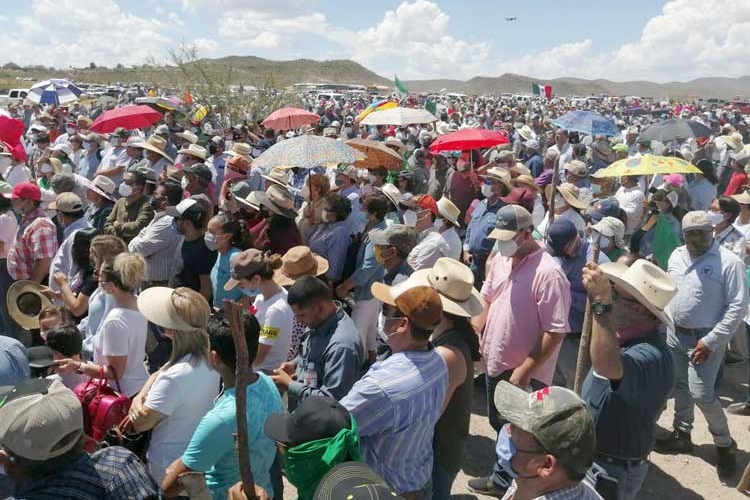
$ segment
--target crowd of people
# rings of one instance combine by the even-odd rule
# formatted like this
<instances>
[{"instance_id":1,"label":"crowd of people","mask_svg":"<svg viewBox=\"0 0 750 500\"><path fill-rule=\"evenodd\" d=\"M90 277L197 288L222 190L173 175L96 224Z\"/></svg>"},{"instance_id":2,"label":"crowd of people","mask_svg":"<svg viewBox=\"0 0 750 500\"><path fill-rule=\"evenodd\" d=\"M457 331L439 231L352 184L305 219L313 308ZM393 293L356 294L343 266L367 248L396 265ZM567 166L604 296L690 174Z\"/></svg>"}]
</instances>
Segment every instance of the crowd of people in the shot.
<instances>
[{"instance_id":1,"label":"crowd of people","mask_svg":"<svg viewBox=\"0 0 750 500\"><path fill-rule=\"evenodd\" d=\"M691 453L695 405L701 409L716 447L719 476L735 470L737 448L716 390L725 363L748 362L748 283L750 215L748 128L741 114L715 106L630 106L618 100L575 103L565 99L442 98L434 124L364 127L357 118L364 102L308 102L320 122L297 130L273 130L253 121L214 132L170 113L151 128L92 133L91 109L80 104L43 108L31 103L9 110L25 123L22 141L0 149L0 294L8 298L0 303L0 387L0 493L16 498L188 498L203 481L213 499L242 498L236 443L236 354L228 304L242 305L241 329L248 347L247 430L254 485L267 498L283 499L283 475L303 500L317 498L325 476L346 462L363 462L382 478L384 497L447 500L464 461L475 387L485 385L488 421L497 433L496 458L484 476L468 481L470 491L502 498L636 499L647 474L650 453ZM274 145L302 134L382 142L403 160L398 169L349 165L260 169L253 160ZM127 418L120 424L143 448L101 447L78 389L97 378L128 401ZM606 177L600 171L615 161L650 154L679 157L695 164L700 174ZM591 136L556 127L551 120L577 106L594 108L622 129L619 137ZM437 153L430 146L439 136L476 126L504 133L507 143L484 149ZM662 143L639 139L642 129L670 115L703 123L712 135ZM592 312L589 372L575 373L587 302ZM675 397L673 430L656 428L669 396ZM750 396L726 411L750 415Z\"/></svg>"}]
</instances>

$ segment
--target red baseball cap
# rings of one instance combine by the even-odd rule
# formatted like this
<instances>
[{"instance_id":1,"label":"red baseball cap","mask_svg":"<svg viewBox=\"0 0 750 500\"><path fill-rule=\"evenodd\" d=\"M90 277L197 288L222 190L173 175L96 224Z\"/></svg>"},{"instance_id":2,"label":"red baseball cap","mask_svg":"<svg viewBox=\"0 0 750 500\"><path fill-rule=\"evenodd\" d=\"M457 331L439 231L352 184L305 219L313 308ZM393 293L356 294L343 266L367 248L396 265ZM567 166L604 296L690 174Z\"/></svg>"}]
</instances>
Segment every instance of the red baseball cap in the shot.
<instances>
[{"instance_id":1,"label":"red baseball cap","mask_svg":"<svg viewBox=\"0 0 750 500\"><path fill-rule=\"evenodd\" d=\"M33 201L41 201L41 193L40 189L36 184L29 182L16 183L11 193L3 194L4 197L11 199L29 199Z\"/></svg>"},{"instance_id":2,"label":"red baseball cap","mask_svg":"<svg viewBox=\"0 0 750 500\"><path fill-rule=\"evenodd\" d=\"M424 209L431 211L434 215L438 215L438 209L436 201L434 198L428 195L419 195L413 198L417 206Z\"/></svg>"}]
</instances>

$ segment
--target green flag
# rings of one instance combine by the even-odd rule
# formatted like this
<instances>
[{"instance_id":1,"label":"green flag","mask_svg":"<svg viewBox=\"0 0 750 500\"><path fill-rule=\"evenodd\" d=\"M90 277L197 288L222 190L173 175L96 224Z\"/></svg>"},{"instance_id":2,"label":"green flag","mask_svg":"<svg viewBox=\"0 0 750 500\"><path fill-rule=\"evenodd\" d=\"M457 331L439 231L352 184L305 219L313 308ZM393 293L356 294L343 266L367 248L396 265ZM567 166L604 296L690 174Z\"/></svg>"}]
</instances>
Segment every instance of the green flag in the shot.
<instances>
[{"instance_id":1,"label":"green flag","mask_svg":"<svg viewBox=\"0 0 750 500\"><path fill-rule=\"evenodd\" d=\"M533 95L541 95L541 89L539 85L537 83L533 82L532 83L532 91Z\"/></svg>"},{"instance_id":2,"label":"green flag","mask_svg":"<svg viewBox=\"0 0 750 500\"><path fill-rule=\"evenodd\" d=\"M437 109L436 104L435 102L431 100L427 100L425 103L425 109L434 115L436 115Z\"/></svg>"},{"instance_id":3,"label":"green flag","mask_svg":"<svg viewBox=\"0 0 750 500\"><path fill-rule=\"evenodd\" d=\"M404 95L408 95L408 90L398 78L397 75L394 75L394 87L397 93L400 94Z\"/></svg>"}]
</instances>

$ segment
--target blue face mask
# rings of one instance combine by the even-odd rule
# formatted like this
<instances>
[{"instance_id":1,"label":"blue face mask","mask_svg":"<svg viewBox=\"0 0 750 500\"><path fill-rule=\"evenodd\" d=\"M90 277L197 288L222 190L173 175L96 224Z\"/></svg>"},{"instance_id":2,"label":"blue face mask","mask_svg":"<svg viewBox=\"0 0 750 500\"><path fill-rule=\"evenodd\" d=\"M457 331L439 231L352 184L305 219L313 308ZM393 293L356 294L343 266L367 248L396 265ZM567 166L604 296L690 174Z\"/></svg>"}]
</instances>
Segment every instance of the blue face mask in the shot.
<instances>
[{"instance_id":1,"label":"blue face mask","mask_svg":"<svg viewBox=\"0 0 750 500\"><path fill-rule=\"evenodd\" d=\"M240 289L243 295L250 297L255 297L261 294L262 293L260 289L244 288Z\"/></svg>"},{"instance_id":2,"label":"blue face mask","mask_svg":"<svg viewBox=\"0 0 750 500\"><path fill-rule=\"evenodd\" d=\"M510 475L513 479L520 477L525 479L529 479L537 477L537 475L531 476L521 476L513 469L512 464L513 459L519 451L525 453L536 453L530 451L522 450L518 450L512 440L508 430L509 423L507 424L500 430L496 446L496 454L498 458L498 465Z\"/></svg>"}]
</instances>

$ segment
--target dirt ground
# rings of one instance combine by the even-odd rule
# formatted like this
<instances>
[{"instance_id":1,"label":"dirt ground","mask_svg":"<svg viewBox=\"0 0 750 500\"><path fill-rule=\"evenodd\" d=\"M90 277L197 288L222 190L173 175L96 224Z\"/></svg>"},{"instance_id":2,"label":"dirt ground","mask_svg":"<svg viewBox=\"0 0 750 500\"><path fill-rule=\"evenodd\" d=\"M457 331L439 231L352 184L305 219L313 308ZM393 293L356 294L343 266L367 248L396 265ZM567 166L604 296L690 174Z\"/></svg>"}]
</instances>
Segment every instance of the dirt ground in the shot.
<instances>
[{"instance_id":1,"label":"dirt ground","mask_svg":"<svg viewBox=\"0 0 750 500\"><path fill-rule=\"evenodd\" d=\"M713 499L719 500L748 498L735 489L744 468L750 459L750 417L728 415L731 432L738 445L738 466L734 476L724 482L720 481L715 470L716 451L701 412L696 408L696 421L692 436L695 446L693 455L671 455L651 454L651 467L643 488L638 498L645 500L677 499L682 500ZM487 474L491 469L494 457L495 434L486 417L486 401L483 387L476 387L471 420L470 435L466 444L466 461L453 486L452 496L462 500L476 499L480 500L492 498L470 493L466 484L469 479ZM747 364L725 366L724 377L719 390L721 400L725 407L732 402L744 400L747 390ZM673 414L673 400L669 400L667 411L662 414L659 424L666 429L671 429ZM284 499L289 500L296 498L295 489L285 481Z\"/></svg>"}]
</instances>

